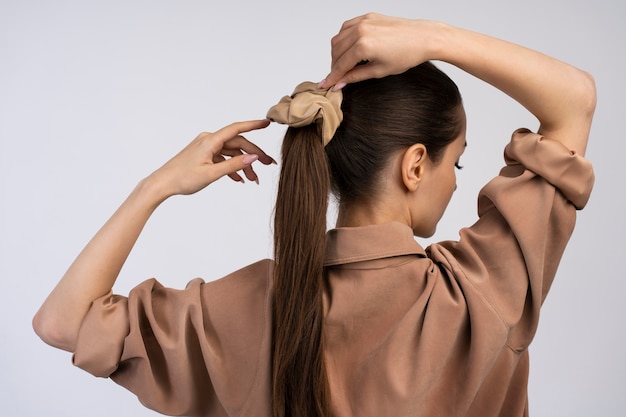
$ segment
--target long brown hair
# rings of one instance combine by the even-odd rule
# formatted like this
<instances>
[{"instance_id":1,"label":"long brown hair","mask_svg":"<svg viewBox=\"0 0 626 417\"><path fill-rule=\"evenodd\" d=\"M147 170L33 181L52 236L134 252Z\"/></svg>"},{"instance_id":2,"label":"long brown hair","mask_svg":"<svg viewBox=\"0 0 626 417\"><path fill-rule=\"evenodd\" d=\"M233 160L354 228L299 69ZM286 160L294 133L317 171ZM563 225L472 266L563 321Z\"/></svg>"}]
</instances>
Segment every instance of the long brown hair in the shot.
<instances>
[{"instance_id":1,"label":"long brown hair","mask_svg":"<svg viewBox=\"0 0 626 417\"><path fill-rule=\"evenodd\" d=\"M281 169L274 221L274 246L276 265L274 275L272 358L272 408L274 417L330 416L330 396L324 363L323 310L322 300L325 282L324 262L327 207L331 188L342 204L357 203L376 196L377 178L392 154L415 143L424 143L432 160L436 162L445 147L455 139L461 131L460 96L455 84L432 64L425 63L402 74L351 84L344 88L342 108L344 119L329 145L324 148L315 125L288 129L283 142Z\"/></svg>"},{"instance_id":2,"label":"long brown hair","mask_svg":"<svg viewBox=\"0 0 626 417\"><path fill-rule=\"evenodd\" d=\"M314 124L303 128L289 128L284 138L282 150L282 165L275 212L274 233L275 259L273 319L273 417L303 417L327 415L327 389L323 358L322 311L323 264L325 249L326 217L330 184L329 168L323 146Z\"/></svg>"}]
</instances>

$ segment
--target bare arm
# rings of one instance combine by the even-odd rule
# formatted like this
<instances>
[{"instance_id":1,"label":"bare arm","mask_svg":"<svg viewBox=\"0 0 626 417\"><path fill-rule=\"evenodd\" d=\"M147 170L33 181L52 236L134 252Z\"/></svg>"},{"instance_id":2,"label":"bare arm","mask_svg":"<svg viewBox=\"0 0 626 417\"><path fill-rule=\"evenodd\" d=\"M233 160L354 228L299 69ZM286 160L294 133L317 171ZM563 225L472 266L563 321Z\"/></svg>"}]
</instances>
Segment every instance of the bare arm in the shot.
<instances>
[{"instance_id":1,"label":"bare arm","mask_svg":"<svg viewBox=\"0 0 626 417\"><path fill-rule=\"evenodd\" d=\"M338 89L348 83L400 73L427 60L441 60L454 65L505 92L529 110L540 121L540 133L561 142L570 149L584 155L596 101L594 81L590 75L572 66L527 48L477 33L436 22L395 18L373 14L369 14L345 22L340 32L333 38L331 72L321 84L325 87L333 85ZM364 60L368 61L367 65L354 66Z\"/></svg>"},{"instance_id":2,"label":"bare arm","mask_svg":"<svg viewBox=\"0 0 626 417\"><path fill-rule=\"evenodd\" d=\"M239 135L250 130L264 128L269 124L268 119L232 124L213 134L203 133L196 138L184 149L162 167L140 182L121 206L85 247L47 298L33 319L33 326L37 334L48 344L69 351L73 351L80 326L93 300L110 291L124 263L147 221L159 204L172 195L195 193L226 174L236 181L243 181L236 171L243 170L248 179L256 180L256 175L250 165L258 159L265 164L274 162L263 151ZM233 158L224 160L225 155Z\"/></svg>"}]
</instances>

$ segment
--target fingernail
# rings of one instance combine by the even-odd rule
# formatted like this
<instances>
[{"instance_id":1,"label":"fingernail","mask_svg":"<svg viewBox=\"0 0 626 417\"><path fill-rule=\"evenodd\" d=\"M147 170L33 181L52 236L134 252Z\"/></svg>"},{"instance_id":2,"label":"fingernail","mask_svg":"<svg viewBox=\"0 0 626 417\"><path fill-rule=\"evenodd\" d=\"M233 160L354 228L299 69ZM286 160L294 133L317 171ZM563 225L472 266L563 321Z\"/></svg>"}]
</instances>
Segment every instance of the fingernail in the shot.
<instances>
[{"instance_id":1,"label":"fingernail","mask_svg":"<svg viewBox=\"0 0 626 417\"><path fill-rule=\"evenodd\" d=\"M339 82L341 83L337 83L332 89L332 91L338 91L345 87L348 84L344 82Z\"/></svg>"},{"instance_id":2,"label":"fingernail","mask_svg":"<svg viewBox=\"0 0 626 417\"><path fill-rule=\"evenodd\" d=\"M259 156L255 154L249 154L245 156L244 155L243 162L245 165L249 165L258 160Z\"/></svg>"},{"instance_id":3,"label":"fingernail","mask_svg":"<svg viewBox=\"0 0 626 417\"><path fill-rule=\"evenodd\" d=\"M320 89L324 88L324 85L326 81L326 79L321 80L317 85L317 88Z\"/></svg>"},{"instance_id":4,"label":"fingernail","mask_svg":"<svg viewBox=\"0 0 626 417\"><path fill-rule=\"evenodd\" d=\"M255 182L258 186L259 184L259 180L257 176L255 179Z\"/></svg>"}]
</instances>

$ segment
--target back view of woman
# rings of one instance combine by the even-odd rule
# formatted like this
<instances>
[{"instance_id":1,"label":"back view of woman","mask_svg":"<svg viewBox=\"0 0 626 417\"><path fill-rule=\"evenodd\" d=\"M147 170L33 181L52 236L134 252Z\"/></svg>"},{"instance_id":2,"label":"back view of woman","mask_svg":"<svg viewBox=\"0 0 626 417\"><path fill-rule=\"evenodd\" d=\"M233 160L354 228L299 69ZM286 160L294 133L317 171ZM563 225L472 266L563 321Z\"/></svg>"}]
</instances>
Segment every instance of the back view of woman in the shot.
<instances>
[{"instance_id":1,"label":"back view of woman","mask_svg":"<svg viewBox=\"0 0 626 417\"><path fill-rule=\"evenodd\" d=\"M142 283L126 297L111 295L111 288L142 227L156 207L171 195L195 193L225 174L240 181L239 170L254 181L253 161L270 164L273 159L239 134L267 126L267 120L236 123L212 134L200 134L188 147L140 183L127 200L84 249L34 318L35 330L48 344L74 352L74 363L98 376L107 376L134 392L146 406L170 415L371 416L527 416L528 347L537 327L539 311L575 222L575 211L585 206L594 179L590 164L583 159L595 103L593 80L584 72L526 48L439 23L398 19L371 14L347 21L332 42L332 71L319 85L305 82L268 112L269 119L290 125L283 142L281 175L275 214L275 259L256 263L215 282L192 281L184 291L166 289L153 279ZM529 110L541 122L537 134L525 129L516 130L505 150L506 167L479 193L479 222L461 232L460 240L420 247L413 236L431 237L456 187L455 170L465 149L465 114L457 87L430 60L446 61L506 92ZM326 233L326 211L331 190L340 201L336 228Z\"/></svg>"}]
</instances>

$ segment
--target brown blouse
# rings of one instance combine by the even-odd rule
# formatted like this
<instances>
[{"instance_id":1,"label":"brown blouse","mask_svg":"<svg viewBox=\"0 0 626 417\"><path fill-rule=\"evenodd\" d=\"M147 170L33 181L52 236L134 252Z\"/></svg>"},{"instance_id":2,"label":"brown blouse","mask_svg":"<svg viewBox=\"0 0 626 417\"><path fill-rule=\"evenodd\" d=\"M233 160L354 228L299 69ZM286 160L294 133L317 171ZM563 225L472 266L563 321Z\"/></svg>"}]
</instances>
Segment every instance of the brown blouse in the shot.
<instances>
[{"instance_id":1,"label":"brown blouse","mask_svg":"<svg viewBox=\"0 0 626 417\"><path fill-rule=\"evenodd\" d=\"M327 240L328 291L325 295L325 354L333 415L338 417L359 416L527 416L528 347L537 329L539 312L575 223L575 209L584 208L592 188L593 172L590 163L557 143L525 130L518 130L505 150L506 167L480 193L478 203L479 221L460 232L460 240L442 242L423 249L414 239L410 227L396 223L330 230ZM95 301L81 328L73 363L95 375L110 378L135 393L144 405L165 414L199 416L270 416L270 375L272 260L263 260L214 282L191 281L185 290L167 289L152 278L136 287L127 298L109 294Z\"/></svg>"}]
</instances>

